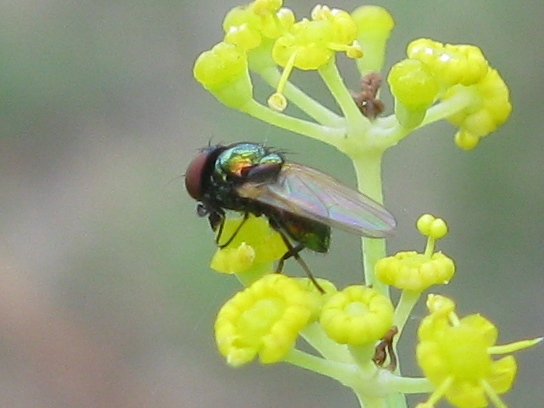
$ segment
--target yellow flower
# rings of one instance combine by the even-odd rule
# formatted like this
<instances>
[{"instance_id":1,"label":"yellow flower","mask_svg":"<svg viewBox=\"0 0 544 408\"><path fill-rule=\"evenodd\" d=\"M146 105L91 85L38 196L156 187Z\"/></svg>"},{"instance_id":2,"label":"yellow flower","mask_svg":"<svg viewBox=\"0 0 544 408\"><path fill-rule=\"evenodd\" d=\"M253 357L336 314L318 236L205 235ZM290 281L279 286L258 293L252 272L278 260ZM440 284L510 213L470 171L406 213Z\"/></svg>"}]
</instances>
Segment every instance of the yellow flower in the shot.
<instances>
[{"instance_id":1,"label":"yellow flower","mask_svg":"<svg viewBox=\"0 0 544 408\"><path fill-rule=\"evenodd\" d=\"M354 52L359 47L354 43L358 29L348 12L336 9L330 9L325 6L316 6L312 12L312 20L304 19L294 24L288 32L278 38L275 43L272 52L273 59L276 63L289 69L295 67L304 70L315 70L328 61L336 51L346 51L358 58L363 54Z\"/></svg>"},{"instance_id":2,"label":"yellow flower","mask_svg":"<svg viewBox=\"0 0 544 408\"><path fill-rule=\"evenodd\" d=\"M393 66L388 75L388 81L391 87L391 91L397 100L413 110L420 109L426 109L434 102L439 90L439 85L430 68L419 60L413 59L406 59L399 62Z\"/></svg>"},{"instance_id":3,"label":"yellow flower","mask_svg":"<svg viewBox=\"0 0 544 408\"><path fill-rule=\"evenodd\" d=\"M478 83L486 75L488 68L488 63L480 49L473 45L465 45L443 44L439 42L428 39L421 38L413 41L407 46L407 56L421 61L427 65L439 79L445 89L458 84L466 86L472 85Z\"/></svg>"},{"instance_id":4,"label":"yellow flower","mask_svg":"<svg viewBox=\"0 0 544 408\"><path fill-rule=\"evenodd\" d=\"M432 285L445 284L449 282L453 276L455 271L455 266L453 261L447 256L440 252L433 253L434 251L435 240L443 237L447 232L447 226L442 219L436 218L429 214L426 214L418 219L417 226L421 233L428 236L427 246L424 253L418 253L414 251L408 251L400 252L395 255L381 259L375 264L375 271L376 277L382 282L400 289L418 292L420 292Z\"/></svg>"},{"instance_id":5,"label":"yellow flower","mask_svg":"<svg viewBox=\"0 0 544 408\"><path fill-rule=\"evenodd\" d=\"M399 289L415 291L422 291L430 286L440 284L447 284L452 277L455 269L453 261L441 252L435 253L430 256L412 251L400 252L393 256L381 259L376 263L375 272L379 280L386 284L391 285Z\"/></svg>"},{"instance_id":6,"label":"yellow flower","mask_svg":"<svg viewBox=\"0 0 544 408\"><path fill-rule=\"evenodd\" d=\"M269 98L269 107L281 111L287 106L283 91L294 67L303 70L316 70L331 60L337 51L344 51L349 58L361 58L362 50L356 41L357 27L350 14L343 10L331 9L326 6L317 6L311 11L312 20L304 19L292 25L287 32L277 38L272 49L272 58L279 65L284 67L282 74L275 93Z\"/></svg>"},{"instance_id":7,"label":"yellow flower","mask_svg":"<svg viewBox=\"0 0 544 408\"><path fill-rule=\"evenodd\" d=\"M299 333L316 315L316 305L315 290L295 279L279 274L271 274L265 276L234 296L220 309L215 324L215 336L217 345L220 352L226 359L227 363L232 366L239 366L249 362L258 355L262 363L267 364L281 361L294 346Z\"/></svg>"},{"instance_id":8,"label":"yellow flower","mask_svg":"<svg viewBox=\"0 0 544 408\"><path fill-rule=\"evenodd\" d=\"M321 313L320 322L327 335L338 343L356 346L371 344L382 338L393 325L393 306L388 298L372 288L360 285L353 285L331 296L324 304Z\"/></svg>"},{"instance_id":9,"label":"yellow flower","mask_svg":"<svg viewBox=\"0 0 544 408\"><path fill-rule=\"evenodd\" d=\"M278 232L270 227L268 221L263 217L256 217L250 214L244 222L241 217L225 220L219 239L219 245L226 241L231 240L228 246L218 249L212 259L210 267L219 272L233 274L242 273L249 270L267 268L269 272L273 269L268 266L272 262L279 260L288 250L283 240Z\"/></svg>"},{"instance_id":10,"label":"yellow flower","mask_svg":"<svg viewBox=\"0 0 544 408\"><path fill-rule=\"evenodd\" d=\"M243 241L239 246L235 247L231 245L227 247L218 249L212 258L210 265L210 267L220 273L233 274L242 273L255 265L256 252L254 248Z\"/></svg>"},{"instance_id":11,"label":"yellow flower","mask_svg":"<svg viewBox=\"0 0 544 408\"><path fill-rule=\"evenodd\" d=\"M295 23L295 17L293 12L287 8L281 8L283 2L276 0L257 0L245 6L235 7L228 12L223 22L223 28L225 32L224 42L235 44L246 50L250 50L258 47L267 39L275 39L287 31Z\"/></svg>"},{"instance_id":12,"label":"yellow flower","mask_svg":"<svg viewBox=\"0 0 544 408\"><path fill-rule=\"evenodd\" d=\"M512 352L537 344L541 339L522 341L502 346L495 346L498 330L491 322L478 314L459 318L454 311L454 303L449 299L435 295L429 295L427 304L430 314L422 320L418 331L419 343L417 347L417 360L425 375L437 387L429 399L422 407L433 407L441 397L446 397L455 407L466 408L484 407L488 405L488 397L497 407L505 407L498 395L506 392L511 388L516 372L517 366L513 356L507 356L497 360L492 360L492 355Z\"/></svg>"},{"instance_id":13,"label":"yellow flower","mask_svg":"<svg viewBox=\"0 0 544 408\"><path fill-rule=\"evenodd\" d=\"M201 53L195 62L193 70L193 74L196 79L219 100L226 105L233 108L240 108L253 98L253 90L251 80L249 76L247 54L243 49L233 44L221 42L208 51Z\"/></svg>"},{"instance_id":14,"label":"yellow flower","mask_svg":"<svg viewBox=\"0 0 544 408\"><path fill-rule=\"evenodd\" d=\"M455 141L458 146L467 150L474 148L478 143L481 138L496 130L500 126L509 118L512 108L509 98L509 91L504 81L496 70L490 68L482 79L468 90L472 96L472 103L459 112L446 118L452 123L460 128L455 137ZM445 101L464 91L458 87L452 87L440 98Z\"/></svg>"},{"instance_id":15,"label":"yellow flower","mask_svg":"<svg viewBox=\"0 0 544 408\"><path fill-rule=\"evenodd\" d=\"M460 147L467 150L472 149L476 146L481 138L494 131L506 121L510 115L512 108L509 98L509 91L504 81L496 70L490 67L481 50L473 45L462 45L444 44L428 39L418 39L409 44L407 51L407 57L422 61L431 71L442 88L438 99L446 101L456 98L468 100L465 108L451 115L447 119L460 129L455 136L455 143Z\"/></svg>"},{"instance_id":16,"label":"yellow flower","mask_svg":"<svg viewBox=\"0 0 544 408\"><path fill-rule=\"evenodd\" d=\"M387 80L390 85L392 94L395 98L395 113L400 123L407 128L414 128L420 124L423 120L427 110L435 101L438 95L439 89L439 83L432 71L427 65L416 59L406 59L395 64L389 72Z\"/></svg>"}]
</instances>

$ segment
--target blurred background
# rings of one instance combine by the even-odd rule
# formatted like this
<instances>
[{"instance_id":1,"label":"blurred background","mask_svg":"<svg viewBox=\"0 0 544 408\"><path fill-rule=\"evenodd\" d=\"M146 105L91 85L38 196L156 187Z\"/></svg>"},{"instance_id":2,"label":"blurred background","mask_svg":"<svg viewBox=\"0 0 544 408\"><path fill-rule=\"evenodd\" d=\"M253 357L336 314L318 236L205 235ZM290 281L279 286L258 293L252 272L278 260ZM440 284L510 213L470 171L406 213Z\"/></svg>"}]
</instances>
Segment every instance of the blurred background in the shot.
<instances>
[{"instance_id":1,"label":"blurred background","mask_svg":"<svg viewBox=\"0 0 544 408\"><path fill-rule=\"evenodd\" d=\"M236 1L104 1L30 0L0 2L0 78L0 407L8 407L300 407L356 407L355 396L334 381L281 364L267 368L255 364L234 370L227 367L213 344L213 323L218 307L240 287L234 278L213 273L207 268L215 245L207 221L196 216L195 204L184 191L183 174L195 151L209 142L255 141L292 151L291 159L315 166L351 183L354 179L349 162L332 148L276 129L223 107L191 78L194 58L221 39L221 19ZM375 2L391 10L396 22L387 57L387 67L402 58L408 41L423 36L446 42L478 44L509 85L514 109L511 119L472 152L460 151L453 143L454 128L443 122L417 132L386 154L384 172L387 206L396 216L400 225L389 250L424 249L424 240L414 229L415 218L427 211L448 220L451 232L438 246L457 261L457 276L448 286L434 289L457 299L460 314L481 313L499 325L501 343L543 335L544 255L544 124L540 121L544 89L541 75L544 4L492 0L441 2L435 0ZM304 254L316 275L331 278L341 286L357 281L360 268L359 239L334 231L330 255ZM505 398L514 407L539 406L543 398L544 350L542 346L517 354L519 373L515 387ZM406 374L420 375L413 363L413 334L425 309L419 308L401 342ZM320 99L328 96L315 76L295 74L295 81ZM315 3L305 0L285 2L300 17L308 15ZM348 82L356 88L358 79L350 63L342 63ZM339 0L328 5L352 10L361 4L353 0ZM295 263L287 266L294 274L303 273ZM271 92L263 86L258 95Z\"/></svg>"}]
</instances>

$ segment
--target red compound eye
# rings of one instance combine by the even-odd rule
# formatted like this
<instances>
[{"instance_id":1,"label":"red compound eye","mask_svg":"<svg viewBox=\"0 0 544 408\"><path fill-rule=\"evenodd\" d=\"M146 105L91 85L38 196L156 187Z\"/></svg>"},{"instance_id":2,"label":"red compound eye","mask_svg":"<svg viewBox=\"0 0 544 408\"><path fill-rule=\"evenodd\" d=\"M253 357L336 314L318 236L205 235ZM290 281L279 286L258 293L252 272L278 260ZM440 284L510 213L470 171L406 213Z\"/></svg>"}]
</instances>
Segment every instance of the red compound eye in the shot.
<instances>
[{"instance_id":1,"label":"red compound eye","mask_svg":"<svg viewBox=\"0 0 544 408\"><path fill-rule=\"evenodd\" d=\"M192 159L187 168L185 175L185 183L186 189L190 196L196 200L201 200L203 194L202 187L202 179L205 169L209 157L211 152L209 150L200 152L196 157Z\"/></svg>"}]
</instances>

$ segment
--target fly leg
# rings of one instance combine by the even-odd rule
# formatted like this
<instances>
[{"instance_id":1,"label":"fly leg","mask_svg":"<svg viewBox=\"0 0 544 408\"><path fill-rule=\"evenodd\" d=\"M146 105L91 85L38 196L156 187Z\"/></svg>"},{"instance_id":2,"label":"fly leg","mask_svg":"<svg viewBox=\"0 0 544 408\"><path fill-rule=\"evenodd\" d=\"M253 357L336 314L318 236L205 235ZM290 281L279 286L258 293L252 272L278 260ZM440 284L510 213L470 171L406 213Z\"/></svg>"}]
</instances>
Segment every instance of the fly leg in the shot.
<instances>
[{"instance_id":1,"label":"fly leg","mask_svg":"<svg viewBox=\"0 0 544 408\"><path fill-rule=\"evenodd\" d=\"M243 225L247 220L249 217L249 213L245 212L242 220L240 223L237 227L233 234L229 237L225 243L220 243L221 236L223 232L223 229L225 221L224 215L218 224L219 226L218 231L216 235L216 243L219 248L222 249L228 246L233 240L239 232Z\"/></svg>"},{"instance_id":2,"label":"fly leg","mask_svg":"<svg viewBox=\"0 0 544 408\"><path fill-rule=\"evenodd\" d=\"M305 248L302 244L300 244L293 246L289 240L282 231L278 231L288 249L288 250L282 257L278 262L276 273L281 273L283 269L284 264L287 259L294 257L301 266L308 277L315 287L323 294L325 293L325 290L320 286L315 277L311 271L309 267L299 254L299 252Z\"/></svg>"}]
</instances>

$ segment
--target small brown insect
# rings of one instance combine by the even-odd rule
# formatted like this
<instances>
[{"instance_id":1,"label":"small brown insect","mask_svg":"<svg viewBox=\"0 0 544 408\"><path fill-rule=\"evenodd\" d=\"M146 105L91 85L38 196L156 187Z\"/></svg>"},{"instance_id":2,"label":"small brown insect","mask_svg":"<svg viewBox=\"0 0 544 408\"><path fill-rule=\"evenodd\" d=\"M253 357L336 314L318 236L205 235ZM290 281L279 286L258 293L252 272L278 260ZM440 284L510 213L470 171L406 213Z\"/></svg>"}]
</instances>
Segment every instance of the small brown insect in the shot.
<instances>
[{"instance_id":1,"label":"small brown insect","mask_svg":"<svg viewBox=\"0 0 544 408\"><path fill-rule=\"evenodd\" d=\"M394 350L393 346L393 342L394 336L398 333L398 329L396 326L392 326L391 328L381 340L376 347L374 356L373 361L382 368L389 354L389 364L385 368L391 371L395 370L397 363L397 359Z\"/></svg>"},{"instance_id":2,"label":"small brown insect","mask_svg":"<svg viewBox=\"0 0 544 408\"><path fill-rule=\"evenodd\" d=\"M384 103L376 97L382 82L382 76L377 72L372 72L361 78L360 92L353 92L352 95L356 104L362 113L369 119L374 119L384 111L385 107Z\"/></svg>"}]
</instances>

